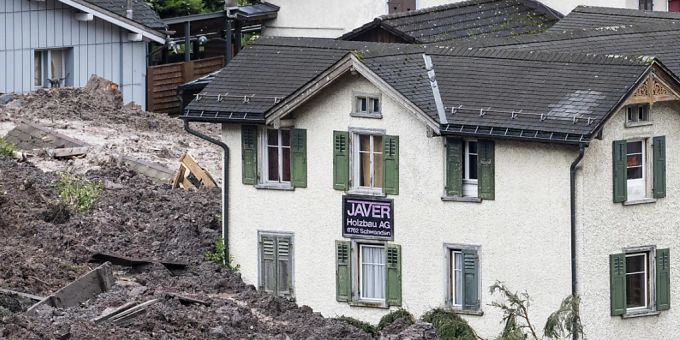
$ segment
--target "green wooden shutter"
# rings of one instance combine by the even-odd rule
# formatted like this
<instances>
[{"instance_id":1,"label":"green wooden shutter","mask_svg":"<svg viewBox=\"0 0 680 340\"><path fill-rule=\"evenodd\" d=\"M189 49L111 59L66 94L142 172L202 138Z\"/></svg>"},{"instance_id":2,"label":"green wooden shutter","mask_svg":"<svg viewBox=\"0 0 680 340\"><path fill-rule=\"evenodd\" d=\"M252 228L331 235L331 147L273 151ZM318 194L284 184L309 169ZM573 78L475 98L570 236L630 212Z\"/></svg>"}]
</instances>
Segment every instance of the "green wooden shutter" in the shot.
<instances>
[{"instance_id":1,"label":"green wooden shutter","mask_svg":"<svg viewBox=\"0 0 680 340\"><path fill-rule=\"evenodd\" d=\"M616 203L621 203L627 201L627 180L626 155L627 145L625 140L613 141L613 201Z\"/></svg>"},{"instance_id":2,"label":"green wooden shutter","mask_svg":"<svg viewBox=\"0 0 680 340\"><path fill-rule=\"evenodd\" d=\"M387 278L387 297L386 295L387 304L391 306L401 306L402 302L401 286L401 249L399 245L391 244L386 248L387 256L386 276Z\"/></svg>"},{"instance_id":3,"label":"green wooden shutter","mask_svg":"<svg viewBox=\"0 0 680 340\"><path fill-rule=\"evenodd\" d=\"M494 150L494 141L478 141L478 192L479 198L489 200L494 200L495 196L495 173Z\"/></svg>"},{"instance_id":4,"label":"green wooden shutter","mask_svg":"<svg viewBox=\"0 0 680 340\"><path fill-rule=\"evenodd\" d=\"M266 235L261 235L260 240L260 257L261 261L260 268L260 289L272 293L276 292L276 240L274 237Z\"/></svg>"},{"instance_id":5,"label":"green wooden shutter","mask_svg":"<svg viewBox=\"0 0 680 340\"><path fill-rule=\"evenodd\" d=\"M658 136L653 138L653 194L654 198L662 198L666 196L666 143L665 136Z\"/></svg>"},{"instance_id":6,"label":"green wooden shutter","mask_svg":"<svg viewBox=\"0 0 680 340\"><path fill-rule=\"evenodd\" d=\"M666 310L670 309L670 258L669 249L657 249L656 260L656 292L657 310Z\"/></svg>"},{"instance_id":7,"label":"green wooden shutter","mask_svg":"<svg viewBox=\"0 0 680 340\"><path fill-rule=\"evenodd\" d=\"M295 187L307 188L307 137L305 129L292 129L291 134L291 184Z\"/></svg>"},{"instance_id":8,"label":"green wooden shutter","mask_svg":"<svg viewBox=\"0 0 680 340\"><path fill-rule=\"evenodd\" d=\"M383 139L383 190L385 194L398 195L399 191L399 140L398 136L390 136L386 135Z\"/></svg>"},{"instance_id":9,"label":"green wooden shutter","mask_svg":"<svg viewBox=\"0 0 680 340\"><path fill-rule=\"evenodd\" d=\"M625 295L626 291L625 276L625 254L614 254L610 256L610 286L611 316L622 315L626 312L626 300Z\"/></svg>"},{"instance_id":10,"label":"green wooden shutter","mask_svg":"<svg viewBox=\"0 0 680 340\"><path fill-rule=\"evenodd\" d=\"M479 310L479 264L477 251L472 249L465 249L462 251L463 257L463 309L468 310Z\"/></svg>"},{"instance_id":11,"label":"green wooden shutter","mask_svg":"<svg viewBox=\"0 0 680 340\"><path fill-rule=\"evenodd\" d=\"M349 190L349 184L349 133L345 131L334 131L334 139L333 146L334 144L333 159L333 179L334 189L339 190Z\"/></svg>"},{"instance_id":12,"label":"green wooden shutter","mask_svg":"<svg viewBox=\"0 0 680 340\"><path fill-rule=\"evenodd\" d=\"M242 183L252 185L256 184L257 180L257 127L249 125L242 125L241 133L242 141Z\"/></svg>"},{"instance_id":13,"label":"green wooden shutter","mask_svg":"<svg viewBox=\"0 0 680 340\"><path fill-rule=\"evenodd\" d=\"M351 288L352 284L351 275L351 242L347 241L336 241L336 300L340 302L349 302L351 299Z\"/></svg>"},{"instance_id":14,"label":"green wooden shutter","mask_svg":"<svg viewBox=\"0 0 680 340\"><path fill-rule=\"evenodd\" d=\"M287 297L292 296L293 291L292 288L292 263L291 259L292 253L292 244L290 236L278 236L276 239L276 269L277 273L276 282L276 289L277 295Z\"/></svg>"},{"instance_id":15,"label":"green wooden shutter","mask_svg":"<svg viewBox=\"0 0 680 340\"><path fill-rule=\"evenodd\" d=\"M462 196L463 194L462 188L463 172L462 166L463 148L463 141L456 139L448 139L446 146L446 194L449 196Z\"/></svg>"}]
</instances>

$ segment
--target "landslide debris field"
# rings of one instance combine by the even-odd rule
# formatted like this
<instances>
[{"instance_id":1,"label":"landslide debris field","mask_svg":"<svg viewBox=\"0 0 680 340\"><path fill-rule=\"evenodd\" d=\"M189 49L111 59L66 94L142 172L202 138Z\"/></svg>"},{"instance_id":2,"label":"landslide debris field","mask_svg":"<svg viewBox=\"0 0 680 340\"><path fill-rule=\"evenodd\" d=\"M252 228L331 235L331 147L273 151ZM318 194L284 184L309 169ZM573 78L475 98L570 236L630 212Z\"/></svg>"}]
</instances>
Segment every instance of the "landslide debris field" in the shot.
<instances>
[{"instance_id":1,"label":"landslide debris field","mask_svg":"<svg viewBox=\"0 0 680 340\"><path fill-rule=\"evenodd\" d=\"M99 265L88 262L94 253L115 254L131 258L187 264L183 269L170 268L158 263L133 266L112 265L114 283L110 290L69 308L44 307L32 315L25 312L35 301L14 294L0 293L0 339L201 339L212 338L235 339L364 339L372 337L342 321L325 318L305 306L299 307L292 302L257 291L223 266L206 260L204 252L211 251L220 233L220 189L191 191L171 189L169 185L157 185L135 173L112 164L88 172L83 176L92 181L101 181L106 187L91 210L78 212L59 204L55 187L56 173L45 173L31 164L0 156L0 259L0 288L47 297ZM154 299L158 300L123 322L95 322L90 320L127 303L143 303Z\"/></svg>"}]
</instances>

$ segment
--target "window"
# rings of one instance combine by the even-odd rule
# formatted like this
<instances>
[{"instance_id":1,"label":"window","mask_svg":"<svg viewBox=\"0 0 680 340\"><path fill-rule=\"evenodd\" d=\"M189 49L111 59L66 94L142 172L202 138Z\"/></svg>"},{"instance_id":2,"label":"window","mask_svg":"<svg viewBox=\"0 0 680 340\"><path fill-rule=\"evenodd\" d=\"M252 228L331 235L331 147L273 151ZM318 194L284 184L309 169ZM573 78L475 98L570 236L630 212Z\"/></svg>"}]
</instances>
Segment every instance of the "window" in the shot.
<instances>
[{"instance_id":1,"label":"window","mask_svg":"<svg viewBox=\"0 0 680 340\"><path fill-rule=\"evenodd\" d=\"M474 312L479 310L480 306L479 295L480 284L479 275L479 259L477 246L455 245L445 245L445 249L447 253L447 263L448 273L446 281L447 283L447 305L454 309Z\"/></svg>"},{"instance_id":2,"label":"window","mask_svg":"<svg viewBox=\"0 0 680 340\"><path fill-rule=\"evenodd\" d=\"M644 199L646 195L645 168L646 163L645 160L645 142L641 140L639 141L632 141L627 143L626 165L627 175L627 184L628 200L637 200Z\"/></svg>"},{"instance_id":3,"label":"window","mask_svg":"<svg viewBox=\"0 0 680 340\"><path fill-rule=\"evenodd\" d=\"M611 314L627 316L645 315L670 308L670 256L669 249L658 249L654 246L629 248L623 253L610 255Z\"/></svg>"},{"instance_id":4,"label":"window","mask_svg":"<svg viewBox=\"0 0 680 340\"><path fill-rule=\"evenodd\" d=\"M67 71L67 60L70 49L57 49L51 50L34 51L34 86L39 87L61 87L70 85L68 80L69 74Z\"/></svg>"},{"instance_id":5,"label":"window","mask_svg":"<svg viewBox=\"0 0 680 340\"><path fill-rule=\"evenodd\" d=\"M465 151L463 159L463 169L464 173L463 182L463 196L468 197L478 197L478 164L477 141L465 141Z\"/></svg>"},{"instance_id":6,"label":"window","mask_svg":"<svg viewBox=\"0 0 680 340\"><path fill-rule=\"evenodd\" d=\"M384 300L385 296L385 252L383 246L375 245L360 245L359 266L361 269L359 273L359 291L361 299L372 300Z\"/></svg>"},{"instance_id":7,"label":"window","mask_svg":"<svg viewBox=\"0 0 680 340\"><path fill-rule=\"evenodd\" d=\"M355 134L353 139L354 143L354 173L353 182L356 189L365 190L376 192L382 192L382 178L383 154L382 150L383 144L383 138L381 135Z\"/></svg>"},{"instance_id":8,"label":"window","mask_svg":"<svg viewBox=\"0 0 680 340\"><path fill-rule=\"evenodd\" d=\"M639 9L642 10L649 10L649 11L653 10L653 0L639 0Z\"/></svg>"},{"instance_id":9,"label":"window","mask_svg":"<svg viewBox=\"0 0 680 340\"><path fill-rule=\"evenodd\" d=\"M265 147L263 154L263 177L266 182L283 183L290 183L291 177L291 157L290 130L284 129L267 129L263 135L264 139L263 144Z\"/></svg>"},{"instance_id":10,"label":"window","mask_svg":"<svg viewBox=\"0 0 680 340\"><path fill-rule=\"evenodd\" d=\"M663 198L666 194L666 142L664 136L657 136L650 139L645 138L641 139L613 141L613 158L614 202L631 204L652 202L657 198Z\"/></svg>"},{"instance_id":11,"label":"window","mask_svg":"<svg viewBox=\"0 0 680 340\"><path fill-rule=\"evenodd\" d=\"M392 14L396 13L405 12L411 11L416 9L416 0L389 0L388 3L388 14Z\"/></svg>"},{"instance_id":12,"label":"window","mask_svg":"<svg viewBox=\"0 0 680 340\"><path fill-rule=\"evenodd\" d=\"M385 135L383 130L355 128L351 128L352 132L338 131L333 131L333 187L337 190L349 190L353 193L367 195L383 195L390 194L397 195L399 190L399 140L398 136Z\"/></svg>"},{"instance_id":13,"label":"window","mask_svg":"<svg viewBox=\"0 0 680 340\"><path fill-rule=\"evenodd\" d=\"M649 104L643 104L641 105L631 105L627 107L627 117L626 122L636 124L634 123L650 122L649 111Z\"/></svg>"},{"instance_id":14,"label":"window","mask_svg":"<svg viewBox=\"0 0 680 340\"><path fill-rule=\"evenodd\" d=\"M668 11L671 12L680 12L680 0L669 0L668 3Z\"/></svg>"},{"instance_id":15,"label":"window","mask_svg":"<svg viewBox=\"0 0 680 340\"><path fill-rule=\"evenodd\" d=\"M463 139L448 138L446 144L446 178L445 195L444 200L471 201L479 202L483 199L493 200L495 197L494 141L461 140Z\"/></svg>"},{"instance_id":16,"label":"window","mask_svg":"<svg viewBox=\"0 0 680 340\"><path fill-rule=\"evenodd\" d=\"M397 244L360 240L353 241L336 241L336 301L371 307L401 306L401 247Z\"/></svg>"},{"instance_id":17,"label":"window","mask_svg":"<svg viewBox=\"0 0 680 340\"><path fill-rule=\"evenodd\" d=\"M381 117L381 113L380 100L379 96L360 95L356 95L354 98L354 109L352 115L362 117Z\"/></svg>"},{"instance_id":18,"label":"window","mask_svg":"<svg viewBox=\"0 0 680 340\"><path fill-rule=\"evenodd\" d=\"M288 234L271 233L260 233L259 238L259 252L260 264L259 285L261 290L280 296L289 297L293 297L293 265L292 260L293 248L292 235Z\"/></svg>"}]
</instances>

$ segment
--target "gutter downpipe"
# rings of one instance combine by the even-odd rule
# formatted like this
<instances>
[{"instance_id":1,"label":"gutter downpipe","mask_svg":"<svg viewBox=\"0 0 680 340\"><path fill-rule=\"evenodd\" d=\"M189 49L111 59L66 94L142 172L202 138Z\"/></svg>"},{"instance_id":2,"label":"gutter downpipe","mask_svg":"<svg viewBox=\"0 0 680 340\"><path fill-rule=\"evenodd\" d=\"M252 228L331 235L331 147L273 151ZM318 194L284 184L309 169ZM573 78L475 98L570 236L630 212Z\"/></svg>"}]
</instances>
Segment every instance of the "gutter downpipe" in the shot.
<instances>
[{"instance_id":1,"label":"gutter downpipe","mask_svg":"<svg viewBox=\"0 0 680 340\"><path fill-rule=\"evenodd\" d=\"M576 191L576 169L584 156L585 148L585 144L581 143L579 145L579 152L577 156L571 164L570 169L570 215L571 229L570 231L571 237L571 291L572 297L576 297L578 292L577 287L577 279L576 250L576 197L575 199ZM575 327L571 327L573 331L572 336L572 340L578 340L578 334L575 330Z\"/></svg>"},{"instance_id":2,"label":"gutter downpipe","mask_svg":"<svg viewBox=\"0 0 680 340\"><path fill-rule=\"evenodd\" d=\"M184 129L190 134L219 146L223 149L224 158L223 163L223 174L222 197L222 234L224 245L224 258L227 263L229 263L230 256L229 249L228 206L228 184L229 174L228 170L229 156L229 147L224 142L206 135L198 131L191 128L188 120L184 120Z\"/></svg>"}]
</instances>

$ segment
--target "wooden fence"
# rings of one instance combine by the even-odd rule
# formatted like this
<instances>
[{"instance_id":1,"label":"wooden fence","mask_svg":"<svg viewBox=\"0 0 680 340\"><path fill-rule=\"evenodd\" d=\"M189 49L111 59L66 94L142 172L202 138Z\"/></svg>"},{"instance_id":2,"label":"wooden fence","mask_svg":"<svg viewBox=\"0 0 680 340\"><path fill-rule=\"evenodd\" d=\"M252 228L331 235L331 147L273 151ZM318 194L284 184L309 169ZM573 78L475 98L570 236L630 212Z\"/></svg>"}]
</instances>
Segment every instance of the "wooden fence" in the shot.
<instances>
[{"instance_id":1,"label":"wooden fence","mask_svg":"<svg viewBox=\"0 0 680 340\"><path fill-rule=\"evenodd\" d=\"M147 110L153 112L180 114L180 101L177 95L177 87L180 85L220 69L224 66L224 57L220 56L186 62L174 63L148 67L147 72Z\"/></svg>"}]
</instances>

